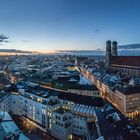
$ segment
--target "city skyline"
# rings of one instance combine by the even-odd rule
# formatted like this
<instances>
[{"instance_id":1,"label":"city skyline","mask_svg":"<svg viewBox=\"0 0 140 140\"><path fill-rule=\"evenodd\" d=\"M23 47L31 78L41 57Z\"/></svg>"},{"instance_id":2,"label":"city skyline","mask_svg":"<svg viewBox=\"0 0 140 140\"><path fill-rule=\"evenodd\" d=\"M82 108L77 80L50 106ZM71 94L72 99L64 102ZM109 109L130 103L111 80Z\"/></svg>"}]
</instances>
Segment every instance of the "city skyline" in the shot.
<instances>
[{"instance_id":1,"label":"city skyline","mask_svg":"<svg viewBox=\"0 0 140 140\"><path fill-rule=\"evenodd\" d=\"M60 0L29 0L20 1L16 0L12 1L4 0L6 1L1 1L0 8L0 16L1 20L0 25L0 40L1 48L6 49L16 49L34 51L43 51L66 50L95 50L99 48L103 49L105 41L109 39L113 40L117 40L120 44L124 44L139 43L139 37L138 33L140 30L139 23L140 25L140 20L138 16L140 12L139 5L140 4L139 0L132 1L130 0L125 1L117 0L112 1L110 0L103 0L105 1L97 0Z\"/></svg>"},{"instance_id":2,"label":"city skyline","mask_svg":"<svg viewBox=\"0 0 140 140\"><path fill-rule=\"evenodd\" d=\"M0 140L93 140L140 140L140 39L139 35L140 29L140 20L139 16L140 12L140 0L47 0L0 0Z\"/></svg>"}]
</instances>

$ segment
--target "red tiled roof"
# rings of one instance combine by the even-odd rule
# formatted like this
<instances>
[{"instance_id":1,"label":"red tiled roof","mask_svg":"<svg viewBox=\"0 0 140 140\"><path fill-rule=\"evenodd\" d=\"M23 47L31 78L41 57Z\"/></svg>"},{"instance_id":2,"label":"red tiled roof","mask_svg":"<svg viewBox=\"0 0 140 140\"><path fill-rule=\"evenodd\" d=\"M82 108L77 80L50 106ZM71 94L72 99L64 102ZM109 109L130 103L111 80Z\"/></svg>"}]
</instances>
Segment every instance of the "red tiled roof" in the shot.
<instances>
[{"instance_id":1,"label":"red tiled roof","mask_svg":"<svg viewBox=\"0 0 140 140\"><path fill-rule=\"evenodd\" d=\"M134 67L140 67L140 56L112 56L112 62L110 63L117 65L133 66Z\"/></svg>"}]
</instances>

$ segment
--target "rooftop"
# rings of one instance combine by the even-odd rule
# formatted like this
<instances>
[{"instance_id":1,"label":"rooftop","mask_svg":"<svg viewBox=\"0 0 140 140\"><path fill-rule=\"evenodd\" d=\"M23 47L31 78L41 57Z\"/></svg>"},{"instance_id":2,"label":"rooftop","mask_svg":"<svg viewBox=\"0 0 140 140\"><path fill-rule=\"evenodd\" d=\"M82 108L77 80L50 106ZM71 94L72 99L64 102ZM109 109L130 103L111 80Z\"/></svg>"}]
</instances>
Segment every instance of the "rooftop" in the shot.
<instances>
[{"instance_id":1,"label":"rooftop","mask_svg":"<svg viewBox=\"0 0 140 140\"><path fill-rule=\"evenodd\" d=\"M29 87L29 91L26 92L32 93L43 98L46 98L42 96L45 95L43 94L47 92L49 96L56 96L60 99L71 101L76 102L74 103L81 104L91 106L97 107L102 106L103 106L103 99L99 97L90 97L82 95L80 95L72 93L67 92L60 90L55 89L46 87L36 86L38 87L35 87L31 89ZM36 94L36 92L39 93L41 94Z\"/></svg>"},{"instance_id":2,"label":"rooftop","mask_svg":"<svg viewBox=\"0 0 140 140\"><path fill-rule=\"evenodd\" d=\"M54 111L60 114L63 114L67 112L68 112L70 111L62 108L60 108Z\"/></svg>"},{"instance_id":3,"label":"rooftop","mask_svg":"<svg viewBox=\"0 0 140 140\"><path fill-rule=\"evenodd\" d=\"M20 130L10 116L7 112L0 112L0 139L4 139L7 138L11 139L12 138L16 140L22 140L24 137L24 140L29 140L23 133L22 134Z\"/></svg>"},{"instance_id":4,"label":"rooftop","mask_svg":"<svg viewBox=\"0 0 140 140\"><path fill-rule=\"evenodd\" d=\"M139 67L140 69L140 56L112 56L112 64L126 66Z\"/></svg>"},{"instance_id":5,"label":"rooftop","mask_svg":"<svg viewBox=\"0 0 140 140\"><path fill-rule=\"evenodd\" d=\"M126 87L120 87L115 90L117 90L122 93L126 95L129 94L131 94L140 93L140 86L130 86Z\"/></svg>"},{"instance_id":6,"label":"rooftop","mask_svg":"<svg viewBox=\"0 0 140 140\"><path fill-rule=\"evenodd\" d=\"M139 139L136 133L131 133L131 131L127 129L127 125L131 125L128 119L121 114L120 112L110 105L107 105L102 108L98 109L96 109L97 119L98 117L98 122L100 127L101 133L104 137L106 139L119 139L130 140L132 139L139 140ZM109 106L109 110L108 108Z\"/></svg>"}]
</instances>

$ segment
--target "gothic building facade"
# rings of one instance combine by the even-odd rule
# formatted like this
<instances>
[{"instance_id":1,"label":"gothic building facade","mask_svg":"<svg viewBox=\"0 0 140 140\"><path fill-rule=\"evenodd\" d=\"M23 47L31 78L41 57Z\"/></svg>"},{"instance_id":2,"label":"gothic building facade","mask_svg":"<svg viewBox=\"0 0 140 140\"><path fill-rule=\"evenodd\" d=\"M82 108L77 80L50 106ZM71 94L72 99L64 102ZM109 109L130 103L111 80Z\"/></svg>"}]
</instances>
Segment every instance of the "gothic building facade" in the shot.
<instances>
[{"instance_id":1,"label":"gothic building facade","mask_svg":"<svg viewBox=\"0 0 140 140\"><path fill-rule=\"evenodd\" d=\"M121 72L119 73L125 74L131 77L140 77L140 56L118 56L117 46L117 42L115 41L111 43L111 41L107 41L106 44L106 49L105 66L107 71L112 71Z\"/></svg>"}]
</instances>

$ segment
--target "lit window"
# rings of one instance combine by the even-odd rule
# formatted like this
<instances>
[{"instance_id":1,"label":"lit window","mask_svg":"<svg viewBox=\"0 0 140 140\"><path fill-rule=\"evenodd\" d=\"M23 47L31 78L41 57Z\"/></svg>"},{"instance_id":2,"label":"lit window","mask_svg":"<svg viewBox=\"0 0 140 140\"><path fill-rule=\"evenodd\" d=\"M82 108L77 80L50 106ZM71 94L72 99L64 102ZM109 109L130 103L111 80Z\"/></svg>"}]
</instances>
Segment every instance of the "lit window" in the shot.
<instances>
[{"instance_id":1,"label":"lit window","mask_svg":"<svg viewBox=\"0 0 140 140\"><path fill-rule=\"evenodd\" d=\"M37 99L38 102L42 102L42 99L40 98Z\"/></svg>"}]
</instances>

